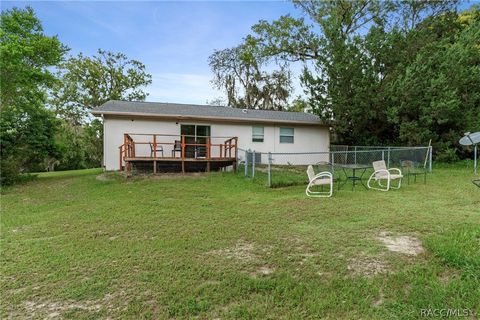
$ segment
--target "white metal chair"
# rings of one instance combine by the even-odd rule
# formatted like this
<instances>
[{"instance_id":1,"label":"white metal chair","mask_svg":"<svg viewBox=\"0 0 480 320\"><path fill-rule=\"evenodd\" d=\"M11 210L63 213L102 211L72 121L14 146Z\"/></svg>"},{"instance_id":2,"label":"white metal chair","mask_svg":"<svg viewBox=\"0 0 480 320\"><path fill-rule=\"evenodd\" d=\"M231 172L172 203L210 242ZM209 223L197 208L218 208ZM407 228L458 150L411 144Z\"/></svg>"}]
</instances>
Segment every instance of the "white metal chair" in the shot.
<instances>
[{"instance_id":1,"label":"white metal chair","mask_svg":"<svg viewBox=\"0 0 480 320\"><path fill-rule=\"evenodd\" d=\"M403 176L401 170L397 168L393 168L387 169L386 164L384 160L383 160L373 162L374 173L370 177L367 183L368 188L381 191L389 191L391 187L393 189L398 189L401 187L401 183ZM371 186L371 181L374 180L378 183L378 187ZM398 185L394 186L390 183L395 180L399 180ZM387 182L386 186L382 185L382 180ZM398 173L391 173L391 171L396 172Z\"/></svg>"},{"instance_id":2,"label":"white metal chair","mask_svg":"<svg viewBox=\"0 0 480 320\"><path fill-rule=\"evenodd\" d=\"M331 173L326 171L315 174L312 165L309 165L307 169L307 174L309 181L308 185L305 192L307 196L312 197L331 197L333 193L333 177ZM329 185L329 191L312 191L311 188L315 186L322 186L325 185Z\"/></svg>"}]
</instances>

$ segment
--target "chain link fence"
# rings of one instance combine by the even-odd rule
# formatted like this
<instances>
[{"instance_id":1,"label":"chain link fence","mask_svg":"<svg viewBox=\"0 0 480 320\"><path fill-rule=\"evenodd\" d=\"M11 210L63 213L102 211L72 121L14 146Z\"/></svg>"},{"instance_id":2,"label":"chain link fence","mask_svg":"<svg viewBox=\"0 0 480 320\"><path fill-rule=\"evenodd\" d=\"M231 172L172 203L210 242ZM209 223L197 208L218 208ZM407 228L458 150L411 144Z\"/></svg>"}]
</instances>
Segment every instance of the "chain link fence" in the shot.
<instances>
[{"instance_id":1,"label":"chain link fence","mask_svg":"<svg viewBox=\"0 0 480 320\"><path fill-rule=\"evenodd\" d=\"M321 171L328 171L332 172L337 180L345 179L345 170L341 169L342 165L361 165L372 166L372 162L380 160L384 160L388 168L393 167L400 168L405 161L412 163L418 168L431 172L432 168L432 147L389 147L332 145L329 152L282 153L276 153L272 152L268 153L239 149L239 172L246 177L270 187L281 187L308 183L306 173L307 165L313 165L316 172ZM373 172L373 168L369 171Z\"/></svg>"}]
</instances>

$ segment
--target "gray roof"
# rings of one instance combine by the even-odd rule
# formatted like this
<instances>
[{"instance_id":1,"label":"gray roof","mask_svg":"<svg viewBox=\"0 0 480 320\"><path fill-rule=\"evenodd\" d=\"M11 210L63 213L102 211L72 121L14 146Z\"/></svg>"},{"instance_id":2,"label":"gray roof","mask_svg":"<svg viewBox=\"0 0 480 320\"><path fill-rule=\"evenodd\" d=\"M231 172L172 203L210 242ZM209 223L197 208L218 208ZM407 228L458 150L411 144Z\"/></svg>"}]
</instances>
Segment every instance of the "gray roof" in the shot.
<instances>
[{"instance_id":1,"label":"gray roof","mask_svg":"<svg viewBox=\"0 0 480 320\"><path fill-rule=\"evenodd\" d=\"M312 114L300 112L289 112L247 109L249 110L244 110L236 108L205 105L150 102L137 102L119 101L111 100L99 107L92 110L92 114L97 115L113 115L157 117L163 117L185 119L212 119L234 121L265 122L271 122L309 124L323 124L318 116Z\"/></svg>"}]
</instances>

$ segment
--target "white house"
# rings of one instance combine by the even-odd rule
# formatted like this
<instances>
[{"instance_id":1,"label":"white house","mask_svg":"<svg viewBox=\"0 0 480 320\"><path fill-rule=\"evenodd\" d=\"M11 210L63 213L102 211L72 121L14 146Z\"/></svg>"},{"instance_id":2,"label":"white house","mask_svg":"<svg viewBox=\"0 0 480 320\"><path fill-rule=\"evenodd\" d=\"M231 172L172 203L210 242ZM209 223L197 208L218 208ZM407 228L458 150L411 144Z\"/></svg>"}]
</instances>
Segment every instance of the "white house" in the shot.
<instances>
[{"instance_id":1,"label":"white house","mask_svg":"<svg viewBox=\"0 0 480 320\"><path fill-rule=\"evenodd\" d=\"M221 161L236 158L242 159L242 150L250 149L259 152L324 152L329 150L329 129L316 115L300 112L287 112L245 109L204 105L144 102L109 101L103 105L93 110L92 114L103 119L104 127L104 166L106 170L121 170L126 161L171 161L175 160L190 161ZM304 159L306 165L309 159Z\"/></svg>"}]
</instances>

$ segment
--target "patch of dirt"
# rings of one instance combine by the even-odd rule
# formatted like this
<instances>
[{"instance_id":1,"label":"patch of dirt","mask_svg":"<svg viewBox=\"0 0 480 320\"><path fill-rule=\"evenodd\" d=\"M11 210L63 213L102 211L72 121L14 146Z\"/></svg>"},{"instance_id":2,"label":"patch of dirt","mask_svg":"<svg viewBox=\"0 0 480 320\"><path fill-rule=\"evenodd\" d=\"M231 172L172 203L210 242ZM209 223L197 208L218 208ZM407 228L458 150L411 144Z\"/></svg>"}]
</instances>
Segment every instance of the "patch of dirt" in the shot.
<instances>
[{"instance_id":1,"label":"patch of dirt","mask_svg":"<svg viewBox=\"0 0 480 320\"><path fill-rule=\"evenodd\" d=\"M98 181L109 181L113 180L109 178L106 174L103 173L98 175L97 174L96 179Z\"/></svg>"},{"instance_id":2,"label":"patch of dirt","mask_svg":"<svg viewBox=\"0 0 480 320\"><path fill-rule=\"evenodd\" d=\"M208 253L211 254L216 255L231 259L235 259L243 261L252 261L258 258L254 252L254 244L247 242L243 240L238 240L235 246L231 248L220 249L211 251Z\"/></svg>"},{"instance_id":3,"label":"patch of dirt","mask_svg":"<svg viewBox=\"0 0 480 320\"><path fill-rule=\"evenodd\" d=\"M368 276L366 277L374 276L378 274L387 273L389 269L388 263L379 256L376 257L364 255L366 254L361 254L360 256L354 257L350 259L347 268L350 273L355 276Z\"/></svg>"},{"instance_id":4,"label":"patch of dirt","mask_svg":"<svg viewBox=\"0 0 480 320\"><path fill-rule=\"evenodd\" d=\"M447 284L453 279L459 277L458 271L454 270L445 270L437 275L439 281L443 284Z\"/></svg>"},{"instance_id":5,"label":"patch of dirt","mask_svg":"<svg viewBox=\"0 0 480 320\"><path fill-rule=\"evenodd\" d=\"M258 268L253 272L250 275L255 278L256 277L259 275L263 275L265 276L270 275L274 273L276 269L274 267L266 265L263 265Z\"/></svg>"},{"instance_id":6,"label":"patch of dirt","mask_svg":"<svg viewBox=\"0 0 480 320\"><path fill-rule=\"evenodd\" d=\"M383 288L380 288L379 292L379 296L373 301L372 306L375 307L380 307L384 302L384 295Z\"/></svg>"},{"instance_id":7,"label":"patch of dirt","mask_svg":"<svg viewBox=\"0 0 480 320\"><path fill-rule=\"evenodd\" d=\"M98 303L91 301L75 302L71 301L57 302L42 302L26 301L24 304L26 311L33 316L45 315L47 319L56 318L60 316L64 312L76 309L93 312L97 312L101 309L102 305Z\"/></svg>"},{"instance_id":8,"label":"patch of dirt","mask_svg":"<svg viewBox=\"0 0 480 320\"><path fill-rule=\"evenodd\" d=\"M99 312L102 308L106 308L111 312L119 308L125 308L128 303L127 299L123 290L115 294L107 294L101 299L97 301L90 300L80 301L75 301L71 300L65 301L25 301L23 305L25 311L31 318L54 319L62 318L63 313L74 310L80 310L88 312ZM18 318L21 316L16 314L11 314L11 318ZM124 301L123 305L117 305L119 301Z\"/></svg>"},{"instance_id":9,"label":"patch of dirt","mask_svg":"<svg viewBox=\"0 0 480 320\"><path fill-rule=\"evenodd\" d=\"M312 248L305 243L301 238L297 237L291 237L289 238L283 238L284 243L285 243L283 247L291 250L292 254L288 255L288 258L291 259L299 260L300 265L302 265L312 258L320 255L316 252L313 252Z\"/></svg>"},{"instance_id":10,"label":"patch of dirt","mask_svg":"<svg viewBox=\"0 0 480 320\"><path fill-rule=\"evenodd\" d=\"M419 239L415 237L406 235L394 236L387 232L381 232L377 239L384 243L388 250L395 252L403 253L403 254L415 256L419 254L424 252L424 249Z\"/></svg>"}]
</instances>

